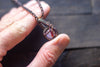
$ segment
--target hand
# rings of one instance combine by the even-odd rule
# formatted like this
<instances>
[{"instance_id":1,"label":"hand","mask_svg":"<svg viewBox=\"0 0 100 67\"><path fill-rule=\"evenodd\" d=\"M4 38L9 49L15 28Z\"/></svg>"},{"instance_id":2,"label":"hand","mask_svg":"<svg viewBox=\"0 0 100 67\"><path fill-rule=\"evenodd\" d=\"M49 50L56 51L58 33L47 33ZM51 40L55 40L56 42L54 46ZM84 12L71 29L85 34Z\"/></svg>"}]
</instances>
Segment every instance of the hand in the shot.
<instances>
[{"instance_id":1,"label":"hand","mask_svg":"<svg viewBox=\"0 0 100 67\"><path fill-rule=\"evenodd\" d=\"M7 54L7 50L8 51L18 44L20 42L33 30L37 23L34 17L24 10L24 9L20 7L18 8L13 8L11 11L1 18L0 25L0 61L2 61L4 55L5 56ZM49 41L43 45L41 49L40 49L38 53L34 59L28 66L29 67L50 67L55 63L57 59L66 47L68 44L70 39L69 38L66 34L61 34L59 35L54 39L50 41ZM32 1L28 2L27 4L23 5L31 10L39 17L41 16L41 12L36 1ZM41 3L43 7L44 11L44 13L45 17L46 17L50 10L50 7L46 3L42 1ZM0 67L2 67L1 65L0 63Z\"/></svg>"}]
</instances>

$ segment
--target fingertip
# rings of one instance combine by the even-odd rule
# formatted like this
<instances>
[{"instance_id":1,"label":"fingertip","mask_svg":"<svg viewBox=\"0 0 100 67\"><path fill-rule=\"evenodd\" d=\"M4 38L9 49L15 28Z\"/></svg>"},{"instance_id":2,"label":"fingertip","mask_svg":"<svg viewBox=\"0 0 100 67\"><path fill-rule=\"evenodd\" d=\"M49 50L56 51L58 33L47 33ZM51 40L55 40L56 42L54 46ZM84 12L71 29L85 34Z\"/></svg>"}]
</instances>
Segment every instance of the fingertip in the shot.
<instances>
[{"instance_id":1,"label":"fingertip","mask_svg":"<svg viewBox=\"0 0 100 67\"><path fill-rule=\"evenodd\" d=\"M63 33L64 34L60 34L58 37L58 38L63 40L67 42L68 44L70 42L70 38L67 34Z\"/></svg>"},{"instance_id":2,"label":"fingertip","mask_svg":"<svg viewBox=\"0 0 100 67\"><path fill-rule=\"evenodd\" d=\"M51 40L62 50L66 48L70 41L70 39L68 35L63 33L63 34L58 35L55 39Z\"/></svg>"}]
</instances>

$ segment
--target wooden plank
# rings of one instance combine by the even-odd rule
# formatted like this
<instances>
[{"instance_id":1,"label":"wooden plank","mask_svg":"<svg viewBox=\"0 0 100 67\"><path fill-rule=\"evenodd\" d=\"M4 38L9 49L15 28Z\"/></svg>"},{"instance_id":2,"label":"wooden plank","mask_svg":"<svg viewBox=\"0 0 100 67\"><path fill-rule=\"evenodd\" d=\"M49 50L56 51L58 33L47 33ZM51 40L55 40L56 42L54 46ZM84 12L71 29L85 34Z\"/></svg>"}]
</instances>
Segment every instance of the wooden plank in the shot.
<instances>
[{"instance_id":1,"label":"wooden plank","mask_svg":"<svg viewBox=\"0 0 100 67\"><path fill-rule=\"evenodd\" d=\"M92 0L93 12L93 14L100 14L100 0Z\"/></svg>"},{"instance_id":2,"label":"wooden plank","mask_svg":"<svg viewBox=\"0 0 100 67\"><path fill-rule=\"evenodd\" d=\"M67 52L66 52L61 55L63 56L59 58L63 58L59 61L60 66L58 67L100 67L100 58L99 60L100 56L100 49L99 48L97 49L98 48L95 48L91 49L84 49L78 50L74 50Z\"/></svg>"},{"instance_id":3,"label":"wooden plank","mask_svg":"<svg viewBox=\"0 0 100 67\"><path fill-rule=\"evenodd\" d=\"M79 14L91 14L92 12L91 0L43 0L45 1L51 6L51 10L50 15L73 15L76 14L74 15Z\"/></svg>"},{"instance_id":4,"label":"wooden plank","mask_svg":"<svg viewBox=\"0 0 100 67\"><path fill-rule=\"evenodd\" d=\"M92 10L91 4L91 0L43 0L46 1L48 4L49 2L49 6L50 5L52 9L51 10L50 15L68 15L72 14L70 15L77 14L91 14ZM12 0L1 0L0 3L0 16L2 16L7 12L13 7L16 6L10 1ZM26 3L28 1L23 0L19 0L23 3Z\"/></svg>"},{"instance_id":5,"label":"wooden plank","mask_svg":"<svg viewBox=\"0 0 100 67\"><path fill-rule=\"evenodd\" d=\"M6 13L10 11L11 8L16 7L18 6L10 0L0 0L0 18ZM27 2L26 0L20 0L23 4Z\"/></svg>"},{"instance_id":6,"label":"wooden plank","mask_svg":"<svg viewBox=\"0 0 100 67\"><path fill-rule=\"evenodd\" d=\"M11 1L12 0L0 0L0 17L1 17L11 9L13 5Z\"/></svg>"}]
</instances>

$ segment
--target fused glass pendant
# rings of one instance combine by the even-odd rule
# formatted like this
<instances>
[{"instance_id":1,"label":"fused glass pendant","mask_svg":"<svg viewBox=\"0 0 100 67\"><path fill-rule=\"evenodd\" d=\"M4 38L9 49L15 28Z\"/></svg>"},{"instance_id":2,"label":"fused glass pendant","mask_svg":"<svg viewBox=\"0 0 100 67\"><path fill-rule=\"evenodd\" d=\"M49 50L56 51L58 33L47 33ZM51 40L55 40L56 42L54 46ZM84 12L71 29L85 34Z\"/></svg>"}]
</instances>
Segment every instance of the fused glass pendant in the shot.
<instances>
[{"instance_id":1,"label":"fused glass pendant","mask_svg":"<svg viewBox=\"0 0 100 67\"><path fill-rule=\"evenodd\" d=\"M45 29L44 28L43 35L44 35L46 39L51 40L55 38L58 34L58 32L53 28L49 28L49 27Z\"/></svg>"}]
</instances>

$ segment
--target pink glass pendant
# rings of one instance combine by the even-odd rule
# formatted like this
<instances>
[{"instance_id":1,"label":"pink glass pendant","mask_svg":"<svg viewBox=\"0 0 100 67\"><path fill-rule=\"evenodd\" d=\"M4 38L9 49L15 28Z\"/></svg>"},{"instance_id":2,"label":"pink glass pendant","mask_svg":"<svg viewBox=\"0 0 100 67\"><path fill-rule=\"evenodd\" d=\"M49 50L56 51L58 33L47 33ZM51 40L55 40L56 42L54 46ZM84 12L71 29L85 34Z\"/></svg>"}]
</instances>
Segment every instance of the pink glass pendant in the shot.
<instances>
[{"instance_id":1,"label":"pink glass pendant","mask_svg":"<svg viewBox=\"0 0 100 67\"><path fill-rule=\"evenodd\" d=\"M46 39L51 40L55 38L58 34L58 32L53 28L46 28L45 30L44 28L43 35L44 35Z\"/></svg>"}]
</instances>

